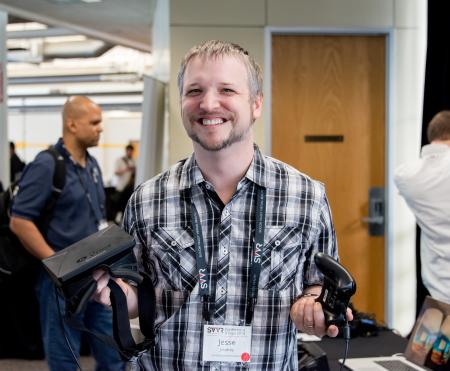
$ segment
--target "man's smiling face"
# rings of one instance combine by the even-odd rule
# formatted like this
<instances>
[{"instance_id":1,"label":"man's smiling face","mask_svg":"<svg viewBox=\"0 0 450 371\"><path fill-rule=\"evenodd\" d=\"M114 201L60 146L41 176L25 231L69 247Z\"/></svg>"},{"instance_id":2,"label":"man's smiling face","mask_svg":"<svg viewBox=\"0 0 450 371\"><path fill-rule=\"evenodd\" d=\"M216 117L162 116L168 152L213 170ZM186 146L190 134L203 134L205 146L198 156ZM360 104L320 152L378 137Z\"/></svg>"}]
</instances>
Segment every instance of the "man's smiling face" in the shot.
<instances>
[{"instance_id":1,"label":"man's smiling face","mask_svg":"<svg viewBox=\"0 0 450 371\"><path fill-rule=\"evenodd\" d=\"M248 73L245 65L238 57L230 56L224 56L211 59L196 57L189 61L185 72L181 102L183 124L190 138L206 150L213 151L219 151L241 141L248 139L250 135L251 127L255 119L260 117L262 98L258 97L253 102L250 97Z\"/></svg>"}]
</instances>

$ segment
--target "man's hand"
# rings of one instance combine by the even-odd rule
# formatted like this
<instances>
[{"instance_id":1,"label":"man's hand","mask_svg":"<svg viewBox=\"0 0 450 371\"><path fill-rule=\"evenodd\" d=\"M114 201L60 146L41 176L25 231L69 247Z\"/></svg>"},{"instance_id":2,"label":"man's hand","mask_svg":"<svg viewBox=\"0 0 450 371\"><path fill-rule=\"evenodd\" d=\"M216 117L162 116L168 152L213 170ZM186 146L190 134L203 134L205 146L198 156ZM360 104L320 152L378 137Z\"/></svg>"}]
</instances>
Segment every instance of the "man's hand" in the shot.
<instances>
[{"instance_id":1,"label":"man's hand","mask_svg":"<svg viewBox=\"0 0 450 371\"><path fill-rule=\"evenodd\" d=\"M101 304L111 307L110 292L110 288L107 286L109 281L111 278L110 274L106 271L102 269L97 269L92 273L92 277L97 281L97 287L95 292L92 297L96 301ZM138 314L138 301L137 296L136 289L129 285L119 278L112 278L121 288L124 293L126 297L128 310L130 318L135 318Z\"/></svg>"},{"instance_id":2,"label":"man's hand","mask_svg":"<svg viewBox=\"0 0 450 371\"><path fill-rule=\"evenodd\" d=\"M320 303L315 301L316 296L302 296L292 305L290 313L292 319L297 329L302 332L312 335L322 337L325 335L332 337L336 337L339 331L337 326L331 324L327 329L325 322L324 312ZM347 307L347 320L351 321L353 318L352 311Z\"/></svg>"},{"instance_id":3,"label":"man's hand","mask_svg":"<svg viewBox=\"0 0 450 371\"><path fill-rule=\"evenodd\" d=\"M107 286L109 281L111 277L107 271L100 269L96 269L92 274L93 278L97 281L97 287L95 292L92 297L97 302L106 306L111 306L110 295L110 290L108 286ZM125 294L127 292L121 287ZM120 285L120 282L115 281Z\"/></svg>"}]
</instances>

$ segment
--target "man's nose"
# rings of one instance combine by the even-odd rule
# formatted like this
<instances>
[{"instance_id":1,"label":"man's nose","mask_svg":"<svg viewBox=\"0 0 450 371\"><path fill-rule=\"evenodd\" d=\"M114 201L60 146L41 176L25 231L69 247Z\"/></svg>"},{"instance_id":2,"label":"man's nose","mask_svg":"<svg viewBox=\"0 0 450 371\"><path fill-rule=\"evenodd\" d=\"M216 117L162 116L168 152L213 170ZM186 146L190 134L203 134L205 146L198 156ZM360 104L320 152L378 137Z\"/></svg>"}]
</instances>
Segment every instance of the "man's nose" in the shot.
<instances>
[{"instance_id":1,"label":"man's nose","mask_svg":"<svg viewBox=\"0 0 450 371\"><path fill-rule=\"evenodd\" d=\"M200 108L206 111L212 111L220 106L219 99L219 98L216 92L212 91L206 91L203 96L200 103Z\"/></svg>"}]
</instances>

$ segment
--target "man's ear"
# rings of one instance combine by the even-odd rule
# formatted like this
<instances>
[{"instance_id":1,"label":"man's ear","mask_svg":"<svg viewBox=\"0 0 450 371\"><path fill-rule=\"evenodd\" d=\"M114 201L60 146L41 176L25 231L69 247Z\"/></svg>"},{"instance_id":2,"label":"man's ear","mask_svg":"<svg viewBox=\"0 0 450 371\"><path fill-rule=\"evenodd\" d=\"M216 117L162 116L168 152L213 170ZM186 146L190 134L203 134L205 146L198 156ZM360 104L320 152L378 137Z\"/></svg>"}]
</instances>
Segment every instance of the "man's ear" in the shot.
<instances>
[{"instance_id":1,"label":"man's ear","mask_svg":"<svg viewBox=\"0 0 450 371\"><path fill-rule=\"evenodd\" d=\"M76 121L73 119L69 119L67 122L67 127L69 131L69 132L73 133L76 132L77 126Z\"/></svg>"},{"instance_id":2,"label":"man's ear","mask_svg":"<svg viewBox=\"0 0 450 371\"><path fill-rule=\"evenodd\" d=\"M252 103L252 107L253 119L255 120L261 116L262 112L262 110L263 96L260 94L254 99Z\"/></svg>"}]
</instances>

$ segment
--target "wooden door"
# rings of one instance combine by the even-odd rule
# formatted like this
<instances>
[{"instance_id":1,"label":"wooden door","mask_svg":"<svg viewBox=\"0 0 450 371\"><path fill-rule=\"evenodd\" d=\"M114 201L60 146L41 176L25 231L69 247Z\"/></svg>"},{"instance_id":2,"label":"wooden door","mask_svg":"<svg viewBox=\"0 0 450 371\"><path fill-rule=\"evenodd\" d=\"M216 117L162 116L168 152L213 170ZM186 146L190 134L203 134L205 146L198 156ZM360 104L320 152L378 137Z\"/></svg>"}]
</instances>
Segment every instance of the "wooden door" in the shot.
<instances>
[{"instance_id":1,"label":"wooden door","mask_svg":"<svg viewBox=\"0 0 450 371\"><path fill-rule=\"evenodd\" d=\"M368 213L368 191L371 186L384 187L385 137L385 36L357 36L279 35L272 38L272 155L325 184L333 215L339 247L340 262L351 271L357 282L357 293L352 301L359 311L375 313L378 320L384 320L384 237L369 236L367 224L362 220Z\"/></svg>"}]
</instances>

